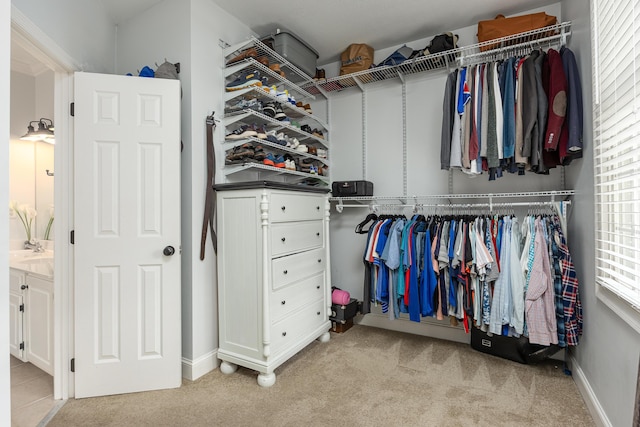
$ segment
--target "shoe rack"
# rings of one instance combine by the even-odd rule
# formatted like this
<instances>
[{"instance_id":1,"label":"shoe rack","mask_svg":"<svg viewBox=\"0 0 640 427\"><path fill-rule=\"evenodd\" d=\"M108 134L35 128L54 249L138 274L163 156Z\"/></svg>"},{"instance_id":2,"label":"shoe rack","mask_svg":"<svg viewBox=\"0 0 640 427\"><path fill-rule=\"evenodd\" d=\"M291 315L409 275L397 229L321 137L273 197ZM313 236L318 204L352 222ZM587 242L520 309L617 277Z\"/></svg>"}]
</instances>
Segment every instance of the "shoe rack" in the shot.
<instances>
[{"instance_id":1,"label":"shoe rack","mask_svg":"<svg viewBox=\"0 0 640 427\"><path fill-rule=\"evenodd\" d=\"M313 79L258 39L251 37L245 41L223 48L225 88L225 111L223 122L226 137L243 125L264 125L267 131L275 131L297 140L301 146L311 148L312 153L301 151L291 146L282 145L252 136L244 138L225 138L221 144L225 153L225 159L238 147L249 145L273 154L293 159L298 166L297 170L275 167L249 157L239 163L225 164L222 170L227 182L234 182L252 180L271 180L305 184L315 186L326 186L330 185L329 168L329 124L304 108L286 102L282 97L264 89L275 86L277 93L286 92L304 105L317 98L305 88ZM269 103L278 103L286 116L285 120L278 120L265 114L259 109L246 108L236 109L231 108L243 100L248 101L254 99L258 100L263 106ZM230 91L226 90L228 84L248 71L257 71L262 81L258 84ZM312 163L320 172L315 174L301 171L303 163L307 166ZM327 158L312 154L318 150L326 152ZM301 129L305 125L319 132L307 132Z\"/></svg>"}]
</instances>

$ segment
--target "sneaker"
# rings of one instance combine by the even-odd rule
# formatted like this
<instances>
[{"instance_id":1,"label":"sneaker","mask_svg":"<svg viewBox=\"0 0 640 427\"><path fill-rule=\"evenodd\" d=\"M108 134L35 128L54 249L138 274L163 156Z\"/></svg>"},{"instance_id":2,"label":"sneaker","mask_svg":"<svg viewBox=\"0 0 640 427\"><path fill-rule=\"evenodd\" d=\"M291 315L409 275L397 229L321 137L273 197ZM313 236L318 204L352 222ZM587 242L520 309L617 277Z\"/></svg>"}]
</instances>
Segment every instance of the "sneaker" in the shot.
<instances>
[{"instance_id":1,"label":"sneaker","mask_svg":"<svg viewBox=\"0 0 640 427\"><path fill-rule=\"evenodd\" d=\"M282 102L289 102L289 95L288 90L285 89L283 92L276 91L276 97Z\"/></svg>"},{"instance_id":2,"label":"sneaker","mask_svg":"<svg viewBox=\"0 0 640 427\"><path fill-rule=\"evenodd\" d=\"M313 114L313 112L311 108L310 104L304 104L303 109L309 114Z\"/></svg>"},{"instance_id":3,"label":"sneaker","mask_svg":"<svg viewBox=\"0 0 640 427\"><path fill-rule=\"evenodd\" d=\"M226 85L226 90L231 91L238 90L253 86L261 86L262 84L259 71L255 70L246 70L237 78L231 82Z\"/></svg>"},{"instance_id":4,"label":"sneaker","mask_svg":"<svg viewBox=\"0 0 640 427\"><path fill-rule=\"evenodd\" d=\"M266 153L265 157L263 160L263 164L270 166L274 166L275 164L275 157L273 153Z\"/></svg>"},{"instance_id":5,"label":"sneaker","mask_svg":"<svg viewBox=\"0 0 640 427\"><path fill-rule=\"evenodd\" d=\"M307 146L303 144L299 144L297 148L296 146L296 150L302 152L306 153L308 152L308 148Z\"/></svg>"},{"instance_id":6,"label":"sneaker","mask_svg":"<svg viewBox=\"0 0 640 427\"><path fill-rule=\"evenodd\" d=\"M235 111L239 111L249 109L259 111L262 109L262 103L254 98L250 100L241 99L236 103L227 108L227 111L231 112Z\"/></svg>"},{"instance_id":7,"label":"sneaker","mask_svg":"<svg viewBox=\"0 0 640 427\"><path fill-rule=\"evenodd\" d=\"M230 140L241 139L246 138L252 136L257 136L257 131L251 126L247 125L243 125L226 136L225 138Z\"/></svg>"},{"instance_id":8,"label":"sneaker","mask_svg":"<svg viewBox=\"0 0 640 427\"><path fill-rule=\"evenodd\" d=\"M288 102L294 106L296 105L296 102L294 97L292 96L294 95L289 95L288 100Z\"/></svg>"},{"instance_id":9,"label":"sneaker","mask_svg":"<svg viewBox=\"0 0 640 427\"><path fill-rule=\"evenodd\" d=\"M322 131L318 129L313 129L312 134L317 137L320 138L324 139L324 137Z\"/></svg>"},{"instance_id":10,"label":"sneaker","mask_svg":"<svg viewBox=\"0 0 640 427\"><path fill-rule=\"evenodd\" d=\"M280 145L286 146L287 145L286 140L287 136L283 133L281 132L276 135L277 143Z\"/></svg>"},{"instance_id":11,"label":"sneaker","mask_svg":"<svg viewBox=\"0 0 640 427\"><path fill-rule=\"evenodd\" d=\"M295 128L300 129L300 125L301 126L299 122L292 120L290 124L292 125L290 126L297 127Z\"/></svg>"},{"instance_id":12,"label":"sneaker","mask_svg":"<svg viewBox=\"0 0 640 427\"><path fill-rule=\"evenodd\" d=\"M261 139L265 139L267 138L265 125L256 126L254 125L255 126L254 129L256 130L257 134L257 138Z\"/></svg>"},{"instance_id":13,"label":"sneaker","mask_svg":"<svg viewBox=\"0 0 640 427\"><path fill-rule=\"evenodd\" d=\"M275 157L274 162L274 166L278 168L284 168L285 166L285 160L283 156L281 155L279 155Z\"/></svg>"},{"instance_id":14,"label":"sneaker","mask_svg":"<svg viewBox=\"0 0 640 427\"><path fill-rule=\"evenodd\" d=\"M276 130L271 130L266 132L266 140L270 142L275 144L279 144L277 137L277 135Z\"/></svg>"},{"instance_id":15,"label":"sneaker","mask_svg":"<svg viewBox=\"0 0 640 427\"><path fill-rule=\"evenodd\" d=\"M307 124L301 126L301 130L307 133L312 134L312 130L309 125L305 125Z\"/></svg>"},{"instance_id":16,"label":"sneaker","mask_svg":"<svg viewBox=\"0 0 640 427\"><path fill-rule=\"evenodd\" d=\"M298 140L294 137L289 139L291 144L290 146L292 149L296 149L300 144Z\"/></svg>"},{"instance_id":17,"label":"sneaker","mask_svg":"<svg viewBox=\"0 0 640 427\"><path fill-rule=\"evenodd\" d=\"M316 155L321 158L326 159L327 157L327 150L325 149L317 148L317 153Z\"/></svg>"},{"instance_id":18,"label":"sneaker","mask_svg":"<svg viewBox=\"0 0 640 427\"><path fill-rule=\"evenodd\" d=\"M281 105L279 103L275 108L275 113L274 118L281 121L282 120L287 117L286 116L286 115L282 109Z\"/></svg>"},{"instance_id":19,"label":"sneaker","mask_svg":"<svg viewBox=\"0 0 640 427\"><path fill-rule=\"evenodd\" d=\"M287 126L291 126L291 119L288 117L284 117L281 121L283 124Z\"/></svg>"},{"instance_id":20,"label":"sneaker","mask_svg":"<svg viewBox=\"0 0 640 427\"><path fill-rule=\"evenodd\" d=\"M258 145L259 146L254 147L254 159L257 161L261 162L266 158L266 154L262 146Z\"/></svg>"},{"instance_id":21,"label":"sneaker","mask_svg":"<svg viewBox=\"0 0 640 427\"><path fill-rule=\"evenodd\" d=\"M276 114L276 108L275 103L271 102L269 102L263 107L262 112L269 117L274 118Z\"/></svg>"}]
</instances>

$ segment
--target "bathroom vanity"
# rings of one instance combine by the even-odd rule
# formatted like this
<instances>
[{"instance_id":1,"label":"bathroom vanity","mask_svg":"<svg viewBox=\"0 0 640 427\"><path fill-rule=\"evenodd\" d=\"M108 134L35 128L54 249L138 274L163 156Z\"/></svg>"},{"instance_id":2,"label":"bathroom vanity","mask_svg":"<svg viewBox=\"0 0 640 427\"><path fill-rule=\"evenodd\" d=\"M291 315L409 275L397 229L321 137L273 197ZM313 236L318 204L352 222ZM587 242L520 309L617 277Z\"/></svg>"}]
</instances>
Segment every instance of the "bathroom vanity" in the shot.
<instances>
[{"instance_id":1,"label":"bathroom vanity","mask_svg":"<svg viewBox=\"0 0 640 427\"><path fill-rule=\"evenodd\" d=\"M10 353L17 358L25 362L29 362L53 376L53 272L54 260L52 251L36 252L29 250L10 251Z\"/></svg>"}]
</instances>

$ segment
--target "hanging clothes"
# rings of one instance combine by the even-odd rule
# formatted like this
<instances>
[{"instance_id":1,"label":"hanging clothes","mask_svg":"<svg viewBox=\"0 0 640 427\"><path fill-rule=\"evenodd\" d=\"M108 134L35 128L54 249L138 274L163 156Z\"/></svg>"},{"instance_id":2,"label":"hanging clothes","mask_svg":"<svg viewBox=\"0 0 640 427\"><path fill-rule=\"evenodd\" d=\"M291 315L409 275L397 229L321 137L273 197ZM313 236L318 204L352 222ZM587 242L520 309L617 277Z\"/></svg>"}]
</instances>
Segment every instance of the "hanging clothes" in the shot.
<instances>
[{"instance_id":1,"label":"hanging clothes","mask_svg":"<svg viewBox=\"0 0 640 427\"><path fill-rule=\"evenodd\" d=\"M577 64L573 52L563 46L560 51L535 49L526 57L512 57L499 61L465 67L448 74L443 103L443 120L441 138L441 170L456 168L471 176L487 172L489 181L501 178L505 172L525 175L526 170L540 174L548 174L550 168L570 163L573 158L582 156L582 96Z\"/></svg>"},{"instance_id":2,"label":"hanging clothes","mask_svg":"<svg viewBox=\"0 0 640 427\"><path fill-rule=\"evenodd\" d=\"M367 230L356 231L367 236L363 258L365 262L364 296L368 299L362 307L376 305L393 320L405 313L411 321L420 322L423 317L432 317L440 320L449 319L454 326L460 322L468 333L472 324L488 333L516 337L527 336L532 344L568 346L577 345L582 331L582 310L575 271L558 216L527 216L520 222L516 216L429 216L415 215L410 219L400 216L380 215Z\"/></svg>"}]
</instances>

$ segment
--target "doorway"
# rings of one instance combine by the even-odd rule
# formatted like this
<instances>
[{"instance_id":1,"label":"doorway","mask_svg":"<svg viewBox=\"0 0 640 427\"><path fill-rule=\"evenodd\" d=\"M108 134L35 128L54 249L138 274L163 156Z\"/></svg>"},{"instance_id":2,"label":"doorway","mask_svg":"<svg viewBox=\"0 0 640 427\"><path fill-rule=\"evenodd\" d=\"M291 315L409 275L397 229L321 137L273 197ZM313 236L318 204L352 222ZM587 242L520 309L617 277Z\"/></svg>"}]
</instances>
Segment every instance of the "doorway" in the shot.
<instances>
[{"instance_id":1,"label":"doorway","mask_svg":"<svg viewBox=\"0 0 640 427\"><path fill-rule=\"evenodd\" d=\"M70 81L74 67L64 54L50 54L60 50L23 15L12 8L11 25L11 86L12 110L15 98L19 100L22 94L30 101L19 103L24 108L17 112L11 111L10 148L10 171L22 176L10 178L10 199L30 205L37 213L32 225L32 237L37 239L47 253L34 253L33 262L25 264L43 268L27 280L26 268L15 269L10 257L12 281L15 273L22 282L18 287L22 299L14 308L18 316L23 306L21 328L13 328L10 338L14 339L18 331L22 331L23 352L11 358L11 398L12 420L24 420L22 412L27 412L25 425L37 425L39 420L58 409L69 395L70 376L68 364L71 341L68 331L72 317L69 286L62 283L71 283L70 275L71 251L65 238L72 197L72 186L68 185L70 172L63 170L70 160L68 106L71 98ZM26 133L28 124L37 125L40 118L48 118L55 134L55 146L39 141L22 141L19 137ZM22 251L21 257L30 251L23 250L26 230L18 219L9 219L10 250ZM28 309L36 315L32 321L24 319ZM14 302L15 286L10 286L10 301ZM50 257L45 266L41 256ZM23 154L15 160L12 154Z\"/></svg>"}]
</instances>

